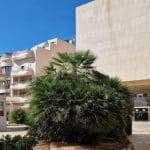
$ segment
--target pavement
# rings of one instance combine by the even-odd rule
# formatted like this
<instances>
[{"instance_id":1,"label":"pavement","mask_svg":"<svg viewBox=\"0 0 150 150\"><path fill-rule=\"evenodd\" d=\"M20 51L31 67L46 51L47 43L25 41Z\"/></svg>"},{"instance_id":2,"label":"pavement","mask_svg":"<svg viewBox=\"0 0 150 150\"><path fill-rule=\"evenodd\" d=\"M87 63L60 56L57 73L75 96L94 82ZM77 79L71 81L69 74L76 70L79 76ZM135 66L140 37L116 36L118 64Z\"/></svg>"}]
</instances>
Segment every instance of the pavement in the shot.
<instances>
[{"instance_id":1,"label":"pavement","mask_svg":"<svg viewBox=\"0 0 150 150\"><path fill-rule=\"evenodd\" d=\"M132 142L134 146L135 150L150 150L150 122L146 122L142 121L144 122L133 122L133 134L130 138L130 139Z\"/></svg>"}]
</instances>

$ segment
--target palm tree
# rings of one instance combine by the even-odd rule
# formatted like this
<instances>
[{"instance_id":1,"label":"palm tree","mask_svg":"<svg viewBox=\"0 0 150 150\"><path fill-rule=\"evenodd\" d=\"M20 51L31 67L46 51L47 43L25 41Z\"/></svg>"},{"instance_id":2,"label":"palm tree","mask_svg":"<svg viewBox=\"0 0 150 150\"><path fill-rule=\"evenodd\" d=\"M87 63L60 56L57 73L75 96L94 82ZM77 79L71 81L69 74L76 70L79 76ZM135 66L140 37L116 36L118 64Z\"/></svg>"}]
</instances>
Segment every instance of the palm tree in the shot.
<instances>
[{"instance_id":1,"label":"palm tree","mask_svg":"<svg viewBox=\"0 0 150 150\"><path fill-rule=\"evenodd\" d=\"M58 57L53 58L54 61L52 63L58 70L63 77L64 72L65 73L73 73L75 75L80 75L80 77L83 76L90 81L94 82L101 83L105 82L109 80L109 78L108 76L97 71L93 65L93 64L96 59L96 57L92 54L91 54L89 50L84 52L82 51L70 54L66 53L60 53L59 52ZM52 65L51 67L48 67L47 70L51 70Z\"/></svg>"},{"instance_id":2,"label":"palm tree","mask_svg":"<svg viewBox=\"0 0 150 150\"><path fill-rule=\"evenodd\" d=\"M30 111L32 123L31 129L31 133L40 139L44 139L54 141L62 141L85 142L94 142L104 137L112 137L118 138L122 137L126 134L127 122L127 118L129 118L131 111L128 109L131 108L130 99L130 94L127 88L123 86L119 80L115 79L96 71L92 64L96 58L88 51L84 52L77 52L73 54L59 53L57 58L54 58L54 61L47 67L45 75L36 79L32 84L31 93L31 107Z\"/></svg>"},{"instance_id":3,"label":"palm tree","mask_svg":"<svg viewBox=\"0 0 150 150\"><path fill-rule=\"evenodd\" d=\"M60 71L61 69L61 72L79 73L84 71L85 72L86 72L94 68L92 65L96 58L96 57L89 52L89 50L85 52L77 52L72 54L64 53L59 53L57 58L54 58L54 61L51 63L53 64L57 67L55 68L59 68Z\"/></svg>"}]
</instances>

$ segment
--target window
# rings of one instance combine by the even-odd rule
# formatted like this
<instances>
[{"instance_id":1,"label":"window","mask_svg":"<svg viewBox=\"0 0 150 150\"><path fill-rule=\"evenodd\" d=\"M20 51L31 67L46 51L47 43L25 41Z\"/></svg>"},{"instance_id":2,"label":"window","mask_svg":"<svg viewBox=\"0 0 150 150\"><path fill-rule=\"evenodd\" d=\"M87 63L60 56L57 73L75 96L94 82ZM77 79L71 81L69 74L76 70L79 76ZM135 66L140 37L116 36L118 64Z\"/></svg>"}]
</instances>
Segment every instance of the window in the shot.
<instances>
[{"instance_id":1,"label":"window","mask_svg":"<svg viewBox=\"0 0 150 150\"><path fill-rule=\"evenodd\" d=\"M6 66L2 68L2 73L8 75L8 77L11 73L11 66Z\"/></svg>"},{"instance_id":2,"label":"window","mask_svg":"<svg viewBox=\"0 0 150 150\"><path fill-rule=\"evenodd\" d=\"M134 99L134 103L135 107L143 106L147 106L147 94L145 93L137 93L136 95L135 93Z\"/></svg>"}]
</instances>

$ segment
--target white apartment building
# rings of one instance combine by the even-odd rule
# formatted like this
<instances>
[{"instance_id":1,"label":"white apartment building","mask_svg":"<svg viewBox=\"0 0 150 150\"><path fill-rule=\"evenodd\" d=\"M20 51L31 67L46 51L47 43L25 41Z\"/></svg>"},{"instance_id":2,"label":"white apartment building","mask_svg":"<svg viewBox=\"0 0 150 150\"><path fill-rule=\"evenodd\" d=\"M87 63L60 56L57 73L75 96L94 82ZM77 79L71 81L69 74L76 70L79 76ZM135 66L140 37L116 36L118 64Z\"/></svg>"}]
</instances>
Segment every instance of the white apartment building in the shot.
<instances>
[{"instance_id":1,"label":"white apartment building","mask_svg":"<svg viewBox=\"0 0 150 150\"><path fill-rule=\"evenodd\" d=\"M55 39L49 40L45 42L35 46L32 48L24 51L20 51L12 53L7 53L0 57L0 95L6 97L6 99L7 111L11 111L11 110L16 108L19 107L26 109L29 107L29 102L30 98L29 94L29 90L31 82L35 79L35 77L43 75L44 71L44 67L46 67L52 59L52 58L57 56L57 53L62 52L73 53L75 50L75 46L71 43L68 41L60 40L62 39Z\"/></svg>"}]
</instances>

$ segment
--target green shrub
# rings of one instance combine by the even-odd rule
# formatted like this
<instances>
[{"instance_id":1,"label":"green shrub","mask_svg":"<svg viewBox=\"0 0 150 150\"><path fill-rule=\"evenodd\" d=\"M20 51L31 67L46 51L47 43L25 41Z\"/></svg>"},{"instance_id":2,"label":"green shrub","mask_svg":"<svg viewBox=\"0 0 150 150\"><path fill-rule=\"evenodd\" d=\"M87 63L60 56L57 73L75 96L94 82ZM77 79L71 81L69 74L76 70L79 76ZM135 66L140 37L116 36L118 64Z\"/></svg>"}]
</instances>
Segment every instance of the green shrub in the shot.
<instances>
[{"instance_id":1,"label":"green shrub","mask_svg":"<svg viewBox=\"0 0 150 150\"><path fill-rule=\"evenodd\" d=\"M127 87L121 84L120 80L116 78L111 78L93 69L91 65L95 57L87 52L85 53L77 53L70 55L64 54L60 54L58 58L54 60L58 61L50 65L47 69L46 75L38 78L32 83L31 96L32 94L30 113L31 128L29 133L40 139L52 141L62 141L82 143L96 143L101 140L108 138L112 138L119 139L126 137L128 128L128 121L131 116L132 108L130 96L130 93ZM54 64L60 67L59 71L54 68L53 64Z\"/></svg>"},{"instance_id":2,"label":"green shrub","mask_svg":"<svg viewBox=\"0 0 150 150\"><path fill-rule=\"evenodd\" d=\"M0 150L32 150L32 147L36 145L37 144L37 140L33 137L29 136L22 136L24 137L19 136L11 137L8 135L6 136L1 139L0 140Z\"/></svg>"},{"instance_id":3,"label":"green shrub","mask_svg":"<svg viewBox=\"0 0 150 150\"><path fill-rule=\"evenodd\" d=\"M23 109L19 108L17 109L16 109L10 112L9 115L9 121L13 123L20 124L25 124L27 119L26 113Z\"/></svg>"}]
</instances>

